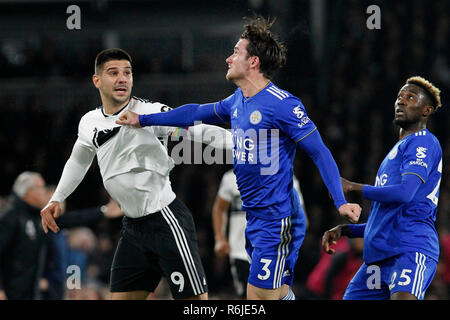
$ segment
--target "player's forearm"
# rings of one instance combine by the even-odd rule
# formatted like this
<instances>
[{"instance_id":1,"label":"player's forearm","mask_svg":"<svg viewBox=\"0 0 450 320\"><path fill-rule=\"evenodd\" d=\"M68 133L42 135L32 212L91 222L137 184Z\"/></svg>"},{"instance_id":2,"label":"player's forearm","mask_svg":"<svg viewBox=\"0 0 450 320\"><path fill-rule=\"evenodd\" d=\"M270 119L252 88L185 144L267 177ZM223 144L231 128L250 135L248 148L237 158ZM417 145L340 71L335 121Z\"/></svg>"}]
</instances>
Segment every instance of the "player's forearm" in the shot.
<instances>
[{"instance_id":1,"label":"player's forearm","mask_svg":"<svg viewBox=\"0 0 450 320\"><path fill-rule=\"evenodd\" d=\"M139 122L142 127L154 125L167 126L180 126L182 127L195 125L197 121L210 124L216 124L222 122L217 116L214 110L214 104L187 104L176 108L167 112L157 113L153 114L139 115Z\"/></svg>"},{"instance_id":2,"label":"player's forearm","mask_svg":"<svg viewBox=\"0 0 450 320\"><path fill-rule=\"evenodd\" d=\"M200 125L189 127L188 132L189 133L188 138L191 140L202 143L208 144L215 148L224 149L232 149L233 147L232 136L231 132L227 130L217 126L201 124L203 125Z\"/></svg>"},{"instance_id":3,"label":"player's forearm","mask_svg":"<svg viewBox=\"0 0 450 320\"><path fill-rule=\"evenodd\" d=\"M225 229L228 220L227 213L230 203L222 198L218 195L214 203L212 210L212 219L213 229L216 241L221 240L226 240Z\"/></svg>"},{"instance_id":4,"label":"player's forearm","mask_svg":"<svg viewBox=\"0 0 450 320\"><path fill-rule=\"evenodd\" d=\"M422 183L421 179L417 176L412 174L404 174L401 183L399 184L387 186L380 186L376 187L368 185L364 185L362 189L362 193L365 198L371 200L382 202L393 203L406 203L411 201L414 197L419 188Z\"/></svg>"},{"instance_id":5,"label":"player's forearm","mask_svg":"<svg viewBox=\"0 0 450 320\"><path fill-rule=\"evenodd\" d=\"M52 197L49 201L54 201L61 202L65 200L76 188L80 184L84 177L91 164L95 154L77 142L76 142L73 149L72 153L70 157L66 163L61 176L60 180Z\"/></svg>"},{"instance_id":6,"label":"player's forearm","mask_svg":"<svg viewBox=\"0 0 450 320\"><path fill-rule=\"evenodd\" d=\"M226 237L224 233L224 216L222 212L217 210L213 209L213 213L212 217L213 223L213 228L215 240L222 240L226 239Z\"/></svg>"}]
</instances>

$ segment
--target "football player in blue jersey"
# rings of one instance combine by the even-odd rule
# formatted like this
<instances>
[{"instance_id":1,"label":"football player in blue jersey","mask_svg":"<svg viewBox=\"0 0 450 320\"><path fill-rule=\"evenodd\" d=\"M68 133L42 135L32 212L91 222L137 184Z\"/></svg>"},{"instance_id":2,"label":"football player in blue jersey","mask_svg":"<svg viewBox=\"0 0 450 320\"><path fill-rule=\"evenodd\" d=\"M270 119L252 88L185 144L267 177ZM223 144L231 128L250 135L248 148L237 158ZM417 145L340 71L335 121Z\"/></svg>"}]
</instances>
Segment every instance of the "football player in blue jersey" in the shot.
<instances>
[{"instance_id":1,"label":"football player in blue jersey","mask_svg":"<svg viewBox=\"0 0 450 320\"><path fill-rule=\"evenodd\" d=\"M335 252L330 246L342 236L352 237L364 237L364 263L351 281L344 295L344 299L423 299L426 291L434 276L439 256L439 246L438 235L434 225L436 218L440 184L442 171L442 150L438 139L426 128L428 117L441 107L440 92L433 84L421 77L417 76L408 79L399 92L394 107L394 123L400 127L399 140L384 159L379 168L374 186L355 183L342 178L344 192L359 192L363 197L373 201L367 224L340 225L326 232L322 240L323 249L329 253Z\"/></svg>"},{"instance_id":2,"label":"football player in blue jersey","mask_svg":"<svg viewBox=\"0 0 450 320\"><path fill-rule=\"evenodd\" d=\"M329 150L323 142L315 124L308 116L301 100L288 92L277 87L271 80L275 73L286 63L286 48L269 29L273 23L261 17L255 17L244 26L244 30L232 53L226 60L228 67L226 78L238 87L234 93L227 98L216 103L183 105L168 112L162 118L157 115L140 115L130 112L123 114L116 123L137 127L153 125L176 125L185 126L200 121L211 124L230 123L234 142L234 170L243 202L242 207L247 213L246 248L250 261L250 270L247 288L247 299L295 299L291 289L298 252L305 235L305 215L299 203L298 196L293 187L293 163L297 147L305 151L316 164L340 214L356 224L362 208L357 204L347 203L343 192L338 168Z\"/></svg>"}]
</instances>

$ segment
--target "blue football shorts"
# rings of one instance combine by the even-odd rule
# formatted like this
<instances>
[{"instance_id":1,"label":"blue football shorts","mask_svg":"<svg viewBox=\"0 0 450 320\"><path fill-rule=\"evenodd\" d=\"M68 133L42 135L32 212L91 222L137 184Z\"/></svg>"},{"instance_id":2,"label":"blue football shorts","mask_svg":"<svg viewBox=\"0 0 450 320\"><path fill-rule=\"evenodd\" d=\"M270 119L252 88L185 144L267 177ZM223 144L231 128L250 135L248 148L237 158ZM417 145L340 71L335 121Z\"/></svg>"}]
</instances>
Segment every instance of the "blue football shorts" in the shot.
<instances>
[{"instance_id":1,"label":"blue football shorts","mask_svg":"<svg viewBox=\"0 0 450 320\"><path fill-rule=\"evenodd\" d=\"M280 287L284 284L292 285L294 277L294 270L298 257L298 253L305 236L306 227L304 211L300 209L289 217L273 220L266 220L247 214L246 241L246 249L250 262L250 267L248 283L259 288L272 289L276 289Z\"/></svg>"},{"instance_id":2,"label":"blue football shorts","mask_svg":"<svg viewBox=\"0 0 450 320\"><path fill-rule=\"evenodd\" d=\"M387 259L375 264L367 265L364 262L349 284L343 298L345 300L388 300L393 293L401 291L411 293L420 300L424 299L425 292L431 283L436 271L437 263L435 260L424 254L419 252L406 252Z\"/></svg>"}]
</instances>

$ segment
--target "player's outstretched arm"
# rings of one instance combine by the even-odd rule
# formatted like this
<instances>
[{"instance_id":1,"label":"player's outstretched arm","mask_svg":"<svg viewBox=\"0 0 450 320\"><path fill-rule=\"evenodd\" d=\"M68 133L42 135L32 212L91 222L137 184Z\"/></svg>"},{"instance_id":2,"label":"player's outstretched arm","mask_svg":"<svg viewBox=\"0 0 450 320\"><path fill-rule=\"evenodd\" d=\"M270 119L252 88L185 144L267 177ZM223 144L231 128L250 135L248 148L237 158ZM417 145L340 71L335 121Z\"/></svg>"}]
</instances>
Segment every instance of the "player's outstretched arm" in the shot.
<instances>
[{"instance_id":1,"label":"player's outstretched arm","mask_svg":"<svg viewBox=\"0 0 450 320\"><path fill-rule=\"evenodd\" d=\"M343 191L338 167L328 148L324 144L317 130L315 130L305 138L299 141L298 144L312 159L318 168L324 182L328 189L341 216L345 216L353 223L358 222L361 211L361 207L357 204L347 203Z\"/></svg>"},{"instance_id":2,"label":"player's outstretched arm","mask_svg":"<svg viewBox=\"0 0 450 320\"><path fill-rule=\"evenodd\" d=\"M199 122L214 124L223 123L222 119L217 115L214 109L214 104L186 104L166 112L140 115L128 110L123 113L116 122L117 124L128 125L135 127L142 127L154 125L167 126L181 126L179 127L191 126Z\"/></svg>"},{"instance_id":3,"label":"player's outstretched arm","mask_svg":"<svg viewBox=\"0 0 450 320\"><path fill-rule=\"evenodd\" d=\"M420 177L414 174L404 174L400 183L398 184L386 186L375 186L360 184L341 178L343 187L345 193L350 192L356 192L362 195L364 198L380 202L393 203L391 202L400 203L407 203L412 200L423 182Z\"/></svg>"}]
</instances>

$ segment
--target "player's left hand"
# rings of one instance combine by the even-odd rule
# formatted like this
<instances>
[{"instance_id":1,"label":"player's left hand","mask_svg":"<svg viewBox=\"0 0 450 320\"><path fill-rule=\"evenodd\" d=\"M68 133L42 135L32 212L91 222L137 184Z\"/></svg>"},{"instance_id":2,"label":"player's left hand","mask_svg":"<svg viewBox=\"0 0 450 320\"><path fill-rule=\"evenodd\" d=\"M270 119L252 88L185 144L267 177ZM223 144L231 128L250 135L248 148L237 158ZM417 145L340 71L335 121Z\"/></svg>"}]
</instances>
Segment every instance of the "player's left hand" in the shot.
<instances>
[{"instance_id":1,"label":"player's left hand","mask_svg":"<svg viewBox=\"0 0 450 320\"><path fill-rule=\"evenodd\" d=\"M140 128L141 126L139 120L139 115L129 110L125 110L122 115L119 116L118 120L116 120L116 124L134 126L132 127Z\"/></svg>"},{"instance_id":2,"label":"player's left hand","mask_svg":"<svg viewBox=\"0 0 450 320\"><path fill-rule=\"evenodd\" d=\"M360 204L352 203L348 203L341 205L338 210L340 215L347 218L351 223L357 223L359 219L362 209L359 205Z\"/></svg>"}]
</instances>

